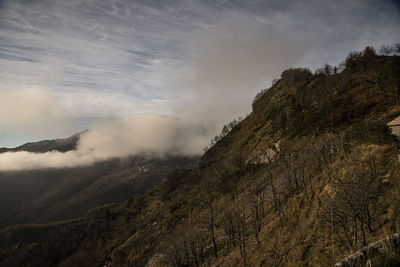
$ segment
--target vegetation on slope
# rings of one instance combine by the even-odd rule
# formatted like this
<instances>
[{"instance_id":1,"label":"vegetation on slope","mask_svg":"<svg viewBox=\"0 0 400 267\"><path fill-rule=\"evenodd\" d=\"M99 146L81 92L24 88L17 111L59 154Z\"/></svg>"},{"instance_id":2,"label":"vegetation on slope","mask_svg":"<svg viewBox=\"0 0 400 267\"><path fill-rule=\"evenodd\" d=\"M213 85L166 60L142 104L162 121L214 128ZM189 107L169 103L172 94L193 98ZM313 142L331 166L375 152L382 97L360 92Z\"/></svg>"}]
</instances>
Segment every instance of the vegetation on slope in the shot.
<instances>
[{"instance_id":1,"label":"vegetation on slope","mask_svg":"<svg viewBox=\"0 0 400 267\"><path fill-rule=\"evenodd\" d=\"M386 126L387 122L400 115L400 80L400 58L396 56L377 56L372 48L367 48L361 53L351 53L339 68L326 66L313 75L308 69L291 69L282 73L281 79L255 99L252 113L234 127L203 155L198 169L182 169L169 174L166 181L144 196L124 203L105 206L91 211L79 220L62 222L56 224L14 226L0 232L0 265L11 266L194 266L212 265L235 266L327 266L370 243L398 231L400 208L400 178L397 145Z\"/></svg>"},{"instance_id":2,"label":"vegetation on slope","mask_svg":"<svg viewBox=\"0 0 400 267\"><path fill-rule=\"evenodd\" d=\"M148 190L153 188L166 178L167 173L175 169L190 166L196 166L198 157L184 157L170 156L162 159L143 156L133 156L121 160L116 158L81 167L53 169L44 169L24 171L16 171L0 172L0 227L24 223L44 223L59 220L72 219L82 216L91 208L111 203L125 201L131 198L141 196Z\"/></svg>"}]
</instances>

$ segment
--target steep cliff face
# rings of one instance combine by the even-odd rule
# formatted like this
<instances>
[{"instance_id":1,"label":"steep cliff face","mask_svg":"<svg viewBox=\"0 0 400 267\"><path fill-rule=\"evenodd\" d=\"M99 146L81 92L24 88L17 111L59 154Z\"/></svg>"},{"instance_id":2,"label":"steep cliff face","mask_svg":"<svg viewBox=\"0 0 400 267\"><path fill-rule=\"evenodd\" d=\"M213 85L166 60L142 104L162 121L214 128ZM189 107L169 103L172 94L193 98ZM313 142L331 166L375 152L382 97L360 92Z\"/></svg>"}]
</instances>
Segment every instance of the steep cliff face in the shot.
<instances>
[{"instance_id":1,"label":"steep cliff face","mask_svg":"<svg viewBox=\"0 0 400 267\"><path fill-rule=\"evenodd\" d=\"M399 97L400 58L396 56L378 56L365 53L349 55L340 72L329 68L314 74L305 69L291 69L282 73L281 79L255 99L252 112L205 153L200 161L199 168L193 167L172 172L162 184L144 196L121 204L110 205L92 210L79 220L43 225L10 227L0 232L0 263L6 266L76 266L80 264L114 266L195 266L206 265L231 266L330 266L345 256L394 231L400 218L400 176L396 143L386 124L400 114Z\"/></svg>"}]
</instances>

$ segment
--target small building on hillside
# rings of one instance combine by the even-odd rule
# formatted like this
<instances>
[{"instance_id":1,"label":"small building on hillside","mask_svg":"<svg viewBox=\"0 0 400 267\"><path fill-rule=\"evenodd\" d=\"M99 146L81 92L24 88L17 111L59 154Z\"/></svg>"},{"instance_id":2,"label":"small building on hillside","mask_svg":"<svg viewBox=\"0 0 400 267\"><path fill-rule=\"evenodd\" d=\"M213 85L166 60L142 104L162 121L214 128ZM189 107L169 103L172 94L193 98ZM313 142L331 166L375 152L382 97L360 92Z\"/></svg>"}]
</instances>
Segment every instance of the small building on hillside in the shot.
<instances>
[{"instance_id":1,"label":"small building on hillside","mask_svg":"<svg viewBox=\"0 0 400 267\"><path fill-rule=\"evenodd\" d=\"M399 155L398 153L399 160L400 162L400 117L398 117L391 121L387 124L388 126L391 130L393 135L397 142L399 150Z\"/></svg>"},{"instance_id":2,"label":"small building on hillside","mask_svg":"<svg viewBox=\"0 0 400 267\"><path fill-rule=\"evenodd\" d=\"M391 121L387 124L392 131L393 135L395 135L396 138L400 138L400 117L399 117L395 118L395 119Z\"/></svg>"}]
</instances>

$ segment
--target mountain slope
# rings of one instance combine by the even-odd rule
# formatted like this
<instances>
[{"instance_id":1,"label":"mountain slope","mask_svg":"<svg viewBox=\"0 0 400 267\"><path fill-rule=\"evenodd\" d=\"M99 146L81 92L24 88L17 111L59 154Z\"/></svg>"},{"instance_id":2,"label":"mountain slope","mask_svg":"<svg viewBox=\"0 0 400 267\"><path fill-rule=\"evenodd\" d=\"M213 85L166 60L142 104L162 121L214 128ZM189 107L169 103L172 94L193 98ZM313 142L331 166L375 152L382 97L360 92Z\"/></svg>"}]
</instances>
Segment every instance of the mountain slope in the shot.
<instances>
[{"instance_id":1,"label":"mountain slope","mask_svg":"<svg viewBox=\"0 0 400 267\"><path fill-rule=\"evenodd\" d=\"M24 225L7 228L0 232L0 264L8 266L190 266L328 266L357 250L396 231L400 212L400 175L397 145L385 124L400 115L399 88L400 58L396 56L378 56L369 47L362 53L351 53L338 72L328 66L314 74L305 69L292 69L285 71L274 85L255 99L252 113L237 125L202 156L199 168L183 169L170 173L165 181L142 197L123 203L106 206L92 210L79 220L42 225Z\"/></svg>"},{"instance_id":2,"label":"mountain slope","mask_svg":"<svg viewBox=\"0 0 400 267\"><path fill-rule=\"evenodd\" d=\"M141 195L146 191L152 188L164 179L167 173L175 169L197 164L197 157L183 157L171 156L161 159L142 156L136 156L123 159L112 159L82 167L51 169L44 169L24 171L0 171L0 227L21 223L44 223L59 220L76 218L85 214L89 209L110 203L124 201ZM79 138L79 133L69 138L50 140L29 143L7 151L26 151L40 153L54 150L65 152L75 148Z\"/></svg>"}]
</instances>

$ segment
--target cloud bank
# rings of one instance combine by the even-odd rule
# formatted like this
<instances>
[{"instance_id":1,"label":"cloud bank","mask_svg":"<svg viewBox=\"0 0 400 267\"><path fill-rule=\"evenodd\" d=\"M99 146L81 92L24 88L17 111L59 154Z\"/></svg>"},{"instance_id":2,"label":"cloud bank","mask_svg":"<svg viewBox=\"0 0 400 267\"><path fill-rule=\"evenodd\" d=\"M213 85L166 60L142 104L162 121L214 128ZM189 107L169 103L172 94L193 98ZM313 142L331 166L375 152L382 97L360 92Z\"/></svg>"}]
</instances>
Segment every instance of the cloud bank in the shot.
<instances>
[{"instance_id":1,"label":"cloud bank","mask_svg":"<svg viewBox=\"0 0 400 267\"><path fill-rule=\"evenodd\" d=\"M54 151L44 153L18 152L7 152L0 155L0 171L6 171L25 170L45 168L64 168L89 165L94 163L112 158L122 158L132 155L143 155L155 157L163 157L169 155L184 155L189 156L198 155L204 145L208 140L208 136L206 131L196 123L178 118L156 115L138 115L116 120L103 121L95 124L87 131L82 134L76 150L65 152L65 153Z\"/></svg>"}]
</instances>

